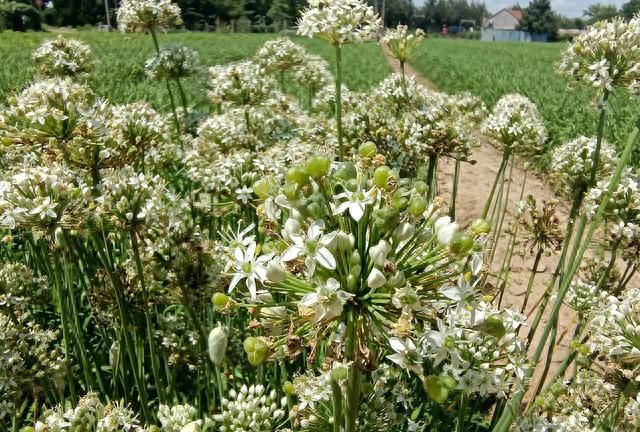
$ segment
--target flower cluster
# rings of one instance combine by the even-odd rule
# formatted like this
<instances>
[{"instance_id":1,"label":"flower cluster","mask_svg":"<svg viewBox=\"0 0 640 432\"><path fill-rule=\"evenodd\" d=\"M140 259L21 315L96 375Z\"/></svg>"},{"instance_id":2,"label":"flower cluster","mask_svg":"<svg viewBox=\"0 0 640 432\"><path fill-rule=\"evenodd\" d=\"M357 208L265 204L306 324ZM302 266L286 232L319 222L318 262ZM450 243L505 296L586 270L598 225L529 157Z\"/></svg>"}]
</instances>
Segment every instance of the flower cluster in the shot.
<instances>
[{"instance_id":1,"label":"flower cluster","mask_svg":"<svg viewBox=\"0 0 640 432\"><path fill-rule=\"evenodd\" d=\"M182 24L180 8L169 0L124 0L120 5L117 11L117 19L119 29L124 32L130 32L163 31Z\"/></svg>"},{"instance_id":2,"label":"flower cluster","mask_svg":"<svg viewBox=\"0 0 640 432\"><path fill-rule=\"evenodd\" d=\"M432 397L439 394L443 401L450 390L459 390L466 394L477 394L481 396L494 395L499 398L506 398L511 392L521 390L524 386L528 369L526 344L518 339L517 332L527 319L521 314L507 310L499 310L481 300L471 307L462 302L458 307L449 310L445 317L437 320L437 330L428 330L422 340L422 355L431 358L435 367L442 366L442 373L438 376L432 376L426 381L427 389Z\"/></svg>"},{"instance_id":3,"label":"flower cluster","mask_svg":"<svg viewBox=\"0 0 640 432\"><path fill-rule=\"evenodd\" d=\"M213 416L215 424L220 432L243 432L249 430L259 432L271 432L279 426L285 418L285 408L287 404L286 397L279 401L275 391L268 392L263 385L252 385L248 387L244 384L239 391L229 390L229 399L222 399L222 412Z\"/></svg>"},{"instance_id":4,"label":"flower cluster","mask_svg":"<svg viewBox=\"0 0 640 432\"><path fill-rule=\"evenodd\" d=\"M272 73L276 72L281 73L301 66L305 61L307 55L303 47L294 43L289 39L284 37L265 42L261 48L256 52L255 61L267 71Z\"/></svg>"},{"instance_id":5,"label":"flower cluster","mask_svg":"<svg viewBox=\"0 0 640 432\"><path fill-rule=\"evenodd\" d=\"M4 114L6 124L14 126L20 130L21 135L33 139L38 137L64 139L71 137L81 121L83 111L88 109L93 99L93 94L87 86L73 81L69 78L60 79L54 78L35 82L11 99L9 106Z\"/></svg>"},{"instance_id":6,"label":"flower cluster","mask_svg":"<svg viewBox=\"0 0 640 432\"><path fill-rule=\"evenodd\" d=\"M328 63L320 56L311 54L307 54L303 63L294 69L294 79L297 85L307 89L312 97L321 89L323 88L332 86L334 78L329 69Z\"/></svg>"},{"instance_id":7,"label":"flower cluster","mask_svg":"<svg viewBox=\"0 0 640 432\"><path fill-rule=\"evenodd\" d=\"M421 29L417 29L413 34L409 32L408 27L404 25L398 25L396 29L388 29L380 40L380 42L386 45L394 58L398 60L403 64L407 62L413 55L415 50L420 44L424 37L424 31Z\"/></svg>"},{"instance_id":8,"label":"flower cluster","mask_svg":"<svg viewBox=\"0 0 640 432\"><path fill-rule=\"evenodd\" d=\"M36 66L37 72L40 77L45 78L59 77L84 78L93 71L94 65L90 47L84 43L73 39L66 39L59 35L56 39L44 42L33 54L32 58Z\"/></svg>"},{"instance_id":9,"label":"flower cluster","mask_svg":"<svg viewBox=\"0 0 640 432\"><path fill-rule=\"evenodd\" d=\"M341 46L347 44L366 42L377 38L381 28L381 21L371 6L360 0L314 0L309 3L309 7L302 12L302 16L298 23L298 35L321 39L335 46Z\"/></svg>"},{"instance_id":10,"label":"flower cluster","mask_svg":"<svg viewBox=\"0 0 640 432\"><path fill-rule=\"evenodd\" d=\"M158 419L164 432L181 432L185 426L197 420L197 409L190 405L187 404L183 405L173 405L175 406L160 405L158 411Z\"/></svg>"},{"instance_id":11,"label":"flower cluster","mask_svg":"<svg viewBox=\"0 0 640 432\"><path fill-rule=\"evenodd\" d=\"M635 17L627 21L620 17L607 21L597 22L586 31L577 36L565 52L559 69L560 73L569 77L578 83L583 83L591 85L601 93L611 91L615 88L623 88L633 95L637 94L640 88L640 18Z\"/></svg>"},{"instance_id":12,"label":"flower cluster","mask_svg":"<svg viewBox=\"0 0 640 432\"><path fill-rule=\"evenodd\" d=\"M557 186L565 196L571 197L580 191L586 192L589 186L590 175L593 168L593 158L596 147L596 139L582 136L556 148L552 155L550 168L553 180ZM598 171L598 178L605 178L612 174L614 168L617 162L616 150L606 142L602 142Z\"/></svg>"},{"instance_id":13,"label":"flower cluster","mask_svg":"<svg viewBox=\"0 0 640 432\"><path fill-rule=\"evenodd\" d=\"M198 52L183 45L170 45L160 51L157 55L150 58L145 62L145 72L148 77L153 80L172 79L178 79L185 78L196 75L199 71L199 56Z\"/></svg>"},{"instance_id":14,"label":"flower cluster","mask_svg":"<svg viewBox=\"0 0 640 432\"><path fill-rule=\"evenodd\" d=\"M263 67L256 63L251 61L243 61L226 65L214 66L209 69L209 99L215 104L230 103L228 104L243 106L260 104L268 98L273 96L276 88L276 83L266 72Z\"/></svg>"},{"instance_id":15,"label":"flower cluster","mask_svg":"<svg viewBox=\"0 0 640 432\"><path fill-rule=\"evenodd\" d=\"M604 215L606 226L607 241L612 245L618 245L625 253L626 259L635 262L638 258L638 254L640 246L640 185L637 178L632 173L625 173L618 186L606 204ZM610 184L610 180L606 179L598 182L596 186L591 189L585 198L584 207L588 218L594 218L597 210Z\"/></svg>"},{"instance_id":16,"label":"flower cluster","mask_svg":"<svg viewBox=\"0 0 640 432\"><path fill-rule=\"evenodd\" d=\"M495 140L506 149L521 154L530 155L538 153L541 149L546 139L546 132L537 108L530 100L523 96L516 94L511 94L503 97L498 101L490 115L482 125L482 132Z\"/></svg>"}]
</instances>

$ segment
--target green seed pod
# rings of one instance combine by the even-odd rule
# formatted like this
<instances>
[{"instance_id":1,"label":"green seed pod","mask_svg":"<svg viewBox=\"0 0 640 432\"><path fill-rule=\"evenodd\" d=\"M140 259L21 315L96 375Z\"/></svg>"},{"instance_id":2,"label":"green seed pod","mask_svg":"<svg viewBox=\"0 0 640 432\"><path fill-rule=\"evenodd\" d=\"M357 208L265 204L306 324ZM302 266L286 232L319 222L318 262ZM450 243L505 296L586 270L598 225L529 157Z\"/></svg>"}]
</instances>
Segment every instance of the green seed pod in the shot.
<instances>
[{"instance_id":1,"label":"green seed pod","mask_svg":"<svg viewBox=\"0 0 640 432\"><path fill-rule=\"evenodd\" d=\"M469 235L464 232L456 232L453 236L449 245L450 251L455 255L462 256L467 254L473 249L474 245L474 241Z\"/></svg>"},{"instance_id":2,"label":"green seed pod","mask_svg":"<svg viewBox=\"0 0 640 432\"><path fill-rule=\"evenodd\" d=\"M429 204L427 200L423 198L415 198L410 201L409 208L409 210L413 216L418 217L422 215L426 209L428 205Z\"/></svg>"},{"instance_id":3,"label":"green seed pod","mask_svg":"<svg viewBox=\"0 0 640 432\"><path fill-rule=\"evenodd\" d=\"M253 191L259 198L264 200L270 196L271 189L271 185L269 183L266 179L261 179L254 182L253 186Z\"/></svg>"},{"instance_id":4,"label":"green seed pod","mask_svg":"<svg viewBox=\"0 0 640 432\"><path fill-rule=\"evenodd\" d=\"M413 185L414 190L420 194L424 194L426 193L428 189L428 185L423 181L416 181Z\"/></svg>"},{"instance_id":5,"label":"green seed pod","mask_svg":"<svg viewBox=\"0 0 640 432\"><path fill-rule=\"evenodd\" d=\"M506 334L506 329L502 320L500 316L496 315L491 315L493 316L488 317L485 321L476 327L481 332L500 339L502 337Z\"/></svg>"},{"instance_id":6,"label":"green seed pod","mask_svg":"<svg viewBox=\"0 0 640 432\"><path fill-rule=\"evenodd\" d=\"M331 164L330 158L319 156L317 157L312 157L308 159L305 165L307 171L312 178L318 179L327 175L329 171Z\"/></svg>"},{"instance_id":7,"label":"green seed pod","mask_svg":"<svg viewBox=\"0 0 640 432\"><path fill-rule=\"evenodd\" d=\"M377 148L375 143L371 141L367 141L359 146L358 151L359 156L365 158L370 158L376 155L377 153Z\"/></svg>"},{"instance_id":8,"label":"green seed pod","mask_svg":"<svg viewBox=\"0 0 640 432\"><path fill-rule=\"evenodd\" d=\"M297 184L293 183L286 183L282 188L282 192L283 194L287 199L292 201L297 199L299 197Z\"/></svg>"},{"instance_id":9,"label":"green seed pod","mask_svg":"<svg viewBox=\"0 0 640 432\"><path fill-rule=\"evenodd\" d=\"M380 209L376 209L374 212L374 223L379 230L384 233L394 230L398 224L400 216L400 214L398 210L394 208L384 208Z\"/></svg>"},{"instance_id":10,"label":"green seed pod","mask_svg":"<svg viewBox=\"0 0 640 432\"><path fill-rule=\"evenodd\" d=\"M228 304L230 300L229 296L225 295L226 294L219 292L217 292L213 294L212 299L214 310L219 311L225 308Z\"/></svg>"},{"instance_id":11,"label":"green seed pod","mask_svg":"<svg viewBox=\"0 0 640 432\"><path fill-rule=\"evenodd\" d=\"M355 167L353 163L347 162L341 162L336 170L333 175L337 179L342 180L346 180L356 178L357 172Z\"/></svg>"},{"instance_id":12,"label":"green seed pod","mask_svg":"<svg viewBox=\"0 0 640 432\"><path fill-rule=\"evenodd\" d=\"M409 200L407 196L410 192L404 188L400 188L394 192L391 202L391 206L401 211L407 208L408 204L409 204Z\"/></svg>"},{"instance_id":13,"label":"green seed pod","mask_svg":"<svg viewBox=\"0 0 640 432\"><path fill-rule=\"evenodd\" d=\"M374 184L379 188L383 189L386 188L389 175L390 168L387 166L381 166L376 168L374 172L373 179Z\"/></svg>"},{"instance_id":14,"label":"green seed pod","mask_svg":"<svg viewBox=\"0 0 640 432\"><path fill-rule=\"evenodd\" d=\"M457 383L453 378L449 377L434 376L430 376L426 378L426 379L424 384L428 394L435 402L441 404L445 403L448 397L450 391L456 387Z\"/></svg>"},{"instance_id":15,"label":"green seed pod","mask_svg":"<svg viewBox=\"0 0 640 432\"><path fill-rule=\"evenodd\" d=\"M310 176L306 169L302 167L291 167L287 172L286 179L290 182L295 183L301 187L308 185L309 183Z\"/></svg>"},{"instance_id":16,"label":"green seed pod","mask_svg":"<svg viewBox=\"0 0 640 432\"><path fill-rule=\"evenodd\" d=\"M471 228L472 232L476 235L487 234L491 232L491 225L487 220L483 219L477 219L472 223Z\"/></svg>"},{"instance_id":17,"label":"green seed pod","mask_svg":"<svg viewBox=\"0 0 640 432\"><path fill-rule=\"evenodd\" d=\"M284 381L286 382L284 383L282 389L285 395L292 396L290 395L295 395L295 387L292 382L288 381Z\"/></svg>"},{"instance_id":18,"label":"green seed pod","mask_svg":"<svg viewBox=\"0 0 640 432\"><path fill-rule=\"evenodd\" d=\"M248 337L243 344L244 349L247 354L248 360L251 365L255 367L262 363L266 358L269 351L269 347L265 341L260 338Z\"/></svg>"}]
</instances>

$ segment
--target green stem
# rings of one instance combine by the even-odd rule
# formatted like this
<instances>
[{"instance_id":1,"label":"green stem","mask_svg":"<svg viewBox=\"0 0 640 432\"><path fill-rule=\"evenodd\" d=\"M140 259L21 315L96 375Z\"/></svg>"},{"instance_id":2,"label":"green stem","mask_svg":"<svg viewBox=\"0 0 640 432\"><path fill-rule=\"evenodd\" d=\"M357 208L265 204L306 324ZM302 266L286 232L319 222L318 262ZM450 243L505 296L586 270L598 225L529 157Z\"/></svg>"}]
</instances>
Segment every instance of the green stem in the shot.
<instances>
[{"instance_id":1,"label":"green stem","mask_svg":"<svg viewBox=\"0 0 640 432\"><path fill-rule=\"evenodd\" d=\"M452 220L455 220L456 210L456 201L458 189L460 173L461 163L460 159L456 159L454 176L450 207L449 211L449 215Z\"/></svg>"},{"instance_id":2,"label":"green stem","mask_svg":"<svg viewBox=\"0 0 640 432\"><path fill-rule=\"evenodd\" d=\"M344 426L343 405L343 396L340 384L338 381L332 378L331 383L332 388L333 408L333 432L341 432Z\"/></svg>"},{"instance_id":3,"label":"green stem","mask_svg":"<svg viewBox=\"0 0 640 432\"><path fill-rule=\"evenodd\" d=\"M336 45L336 70L335 93L335 114L336 122L339 153L339 161L343 161L344 159L343 137L342 118L342 97L341 93L342 75L342 45Z\"/></svg>"},{"instance_id":4,"label":"green stem","mask_svg":"<svg viewBox=\"0 0 640 432\"><path fill-rule=\"evenodd\" d=\"M543 253L543 249L539 248L537 252L535 257L534 262L528 282L527 288L524 300L520 312L523 313L525 312L533 285L535 279L538 271L538 267Z\"/></svg>"},{"instance_id":5,"label":"green stem","mask_svg":"<svg viewBox=\"0 0 640 432\"><path fill-rule=\"evenodd\" d=\"M510 152L509 147L506 147L503 156L500 166L495 178L488 198L487 199L484 209L483 208L482 218L486 219L490 209L492 203L496 188L504 170L506 166L508 160L510 156Z\"/></svg>"},{"instance_id":6,"label":"green stem","mask_svg":"<svg viewBox=\"0 0 640 432\"><path fill-rule=\"evenodd\" d=\"M347 314L347 324L345 346L345 357L347 361L352 363L349 370L347 381L346 408L345 425L345 432L356 432L357 418L360 395L361 373L358 364L358 322L359 320L357 312L353 310L349 310Z\"/></svg>"},{"instance_id":7,"label":"green stem","mask_svg":"<svg viewBox=\"0 0 640 432\"><path fill-rule=\"evenodd\" d=\"M469 397L463 390L462 394L459 409L456 428L456 432L465 432L465 423L466 413L469 401Z\"/></svg>"},{"instance_id":8,"label":"green stem","mask_svg":"<svg viewBox=\"0 0 640 432\"><path fill-rule=\"evenodd\" d=\"M597 178L598 169L600 160L600 156L604 132L607 108L607 105L610 93L609 89L605 89L603 95L600 107L600 112L597 132L597 136L596 147L593 156L593 164L589 182L588 186L591 187L595 186Z\"/></svg>"},{"instance_id":9,"label":"green stem","mask_svg":"<svg viewBox=\"0 0 640 432\"><path fill-rule=\"evenodd\" d=\"M597 292L601 290L609 276L615 264L617 256L617 252L619 248L621 242L620 240L616 240L612 248L611 252L611 256L607 267L598 280L596 288Z\"/></svg>"}]
</instances>

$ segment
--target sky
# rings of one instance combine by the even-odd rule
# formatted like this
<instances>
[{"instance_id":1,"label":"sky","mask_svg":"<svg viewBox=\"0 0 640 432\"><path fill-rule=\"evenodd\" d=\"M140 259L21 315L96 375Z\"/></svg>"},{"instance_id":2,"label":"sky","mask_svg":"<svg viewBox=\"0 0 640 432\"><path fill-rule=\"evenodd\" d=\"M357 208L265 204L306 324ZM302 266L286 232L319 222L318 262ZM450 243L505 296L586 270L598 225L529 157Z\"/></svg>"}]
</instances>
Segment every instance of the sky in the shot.
<instances>
[{"instance_id":1,"label":"sky","mask_svg":"<svg viewBox=\"0 0 640 432\"><path fill-rule=\"evenodd\" d=\"M598 3L609 3L614 4L619 7L628 0L552 0L553 9L560 14L573 18L582 16L582 12L591 4ZM497 12L503 8L511 6L516 3L519 3L522 7L526 7L530 1L526 0L484 0L488 10L493 13ZM414 0L414 5L420 5L424 3L424 0ZM479 2L483 0L475 0Z\"/></svg>"}]
</instances>

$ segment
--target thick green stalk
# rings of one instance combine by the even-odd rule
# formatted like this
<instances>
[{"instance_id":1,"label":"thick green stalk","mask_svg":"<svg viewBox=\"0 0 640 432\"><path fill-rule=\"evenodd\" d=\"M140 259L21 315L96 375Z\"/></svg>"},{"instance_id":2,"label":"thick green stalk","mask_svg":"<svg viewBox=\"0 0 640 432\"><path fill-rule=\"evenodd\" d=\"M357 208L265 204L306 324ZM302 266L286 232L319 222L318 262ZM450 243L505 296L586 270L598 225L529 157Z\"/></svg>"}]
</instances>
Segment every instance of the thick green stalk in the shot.
<instances>
[{"instance_id":1,"label":"thick green stalk","mask_svg":"<svg viewBox=\"0 0 640 432\"><path fill-rule=\"evenodd\" d=\"M456 209L456 201L459 183L460 172L461 162L459 159L456 159L455 166L453 185L449 213L450 218L455 221Z\"/></svg>"},{"instance_id":2,"label":"thick green stalk","mask_svg":"<svg viewBox=\"0 0 640 432\"><path fill-rule=\"evenodd\" d=\"M506 147L503 156L500 166L495 178L488 198L487 199L484 209L483 208L482 218L486 218L489 212L492 203L496 188L501 177L503 173L507 163L510 156L510 151L509 147Z\"/></svg>"},{"instance_id":3,"label":"thick green stalk","mask_svg":"<svg viewBox=\"0 0 640 432\"><path fill-rule=\"evenodd\" d=\"M344 159L343 137L342 118L342 97L341 93L342 75L342 45L336 45L336 70L335 93L335 113L337 132L339 151L339 161L343 161Z\"/></svg>"},{"instance_id":4,"label":"thick green stalk","mask_svg":"<svg viewBox=\"0 0 640 432\"><path fill-rule=\"evenodd\" d=\"M520 312L523 313L525 312L533 285L535 279L538 271L538 267L543 253L543 249L539 248L536 254L531 272L531 274L529 278L524 300Z\"/></svg>"},{"instance_id":5,"label":"thick green stalk","mask_svg":"<svg viewBox=\"0 0 640 432\"><path fill-rule=\"evenodd\" d=\"M563 279L554 304L549 320L545 326L542 334L541 339L531 360L531 364L537 364L540 360L542 353L550 335L556 327L558 316L572 279L578 269L580 263L589 246L591 241L603 218L606 206L619 183L623 172L628 163L635 143L640 132L640 121L639 121L630 136L623 152L621 156L608 188L604 196L586 236L582 242L582 244L571 264L566 275ZM494 432L507 432L514 420L516 412L518 411L527 387L516 394L509 404L507 408L496 425ZM527 374L529 379L533 372L531 369Z\"/></svg>"},{"instance_id":6,"label":"thick green stalk","mask_svg":"<svg viewBox=\"0 0 640 432\"><path fill-rule=\"evenodd\" d=\"M604 133L605 124L608 100L609 99L610 91L607 89L605 89L603 95L600 107L600 112L597 132L597 136L596 147L593 156L593 164L589 182L589 187L595 186L596 182L602 144Z\"/></svg>"},{"instance_id":7,"label":"thick green stalk","mask_svg":"<svg viewBox=\"0 0 640 432\"><path fill-rule=\"evenodd\" d=\"M469 400L469 396L463 391L462 394L459 408L456 428L456 432L466 432L465 426L466 422L466 414Z\"/></svg>"},{"instance_id":8,"label":"thick green stalk","mask_svg":"<svg viewBox=\"0 0 640 432\"><path fill-rule=\"evenodd\" d=\"M77 396L75 388L75 378L73 372L73 367L71 359L70 331L68 317L69 316L66 304L66 297L62 280L57 263L54 268L54 282L56 289L56 293L62 326L63 340L63 345L65 353L65 366L70 394L74 402L77 400ZM53 262L56 262L55 257Z\"/></svg>"},{"instance_id":9,"label":"thick green stalk","mask_svg":"<svg viewBox=\"0 0 640 432\"><path fill-rule=\"evenodd\" d=\"M346 407L345 418L345 432L356 432L356 427L360 396L361 373L357 363L358 355L358 315L356 311L350 310L347 314L347 324L345 346L345 357L347 361L351 363L348 374L347 381Z\"/></svg>"},{"instance_id":10,"label":"thick green stalk","mask_svg":"<svg viewBox=\"0 0 640 432\"><path fill-rule=\"evenodd\" d=\"M338 381L332 378L331 383L332 388L333 410L333 432L341 432L344 427L343 404L343 396L340 384Z\"/></svg>"},{"instance_id":11,"label":"thick green stalk","mask_svg":"<svg viewBox=\"0 0 640 432\"><path fill-rule=\"evenodd\" d=\"M615 264L617 256L617 252L622 241L618 240L614 244L611 251L611 256L607 267L600 277L597 283L597 291L601 290L609 276Z\"/></svg>"},{"instance_id":12,"label":"thick green stalk","mask_svg":"<svg viewBox=\"0 0 640 432\"><path fill-rule=\"evenodd\" d=\"M434 153L429 156L427 176L426 180L429 188L428 197L429 200L433 200L436 195L436 181L435 179L436 175L437 157Z\"/></svg>"},{"instance_id":13,"label":"thick green stalk","mask_svg":"<svg viewBox=\"0 0 640 432\"><path fill-rule=\"evenodd\" d=\"M492 263L496 253L498 244L502 236L501 234L508 207L511 190L513 170L515 163L515 157L510 157L510 168L507 183L506 193L503 198L502 190L500 194L500 198L497 203L498 215L498 223L492 235L490 256L489 263Z\"/></svg>"}]
</instances>

